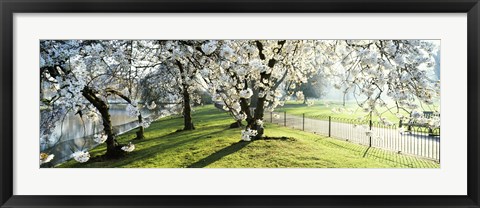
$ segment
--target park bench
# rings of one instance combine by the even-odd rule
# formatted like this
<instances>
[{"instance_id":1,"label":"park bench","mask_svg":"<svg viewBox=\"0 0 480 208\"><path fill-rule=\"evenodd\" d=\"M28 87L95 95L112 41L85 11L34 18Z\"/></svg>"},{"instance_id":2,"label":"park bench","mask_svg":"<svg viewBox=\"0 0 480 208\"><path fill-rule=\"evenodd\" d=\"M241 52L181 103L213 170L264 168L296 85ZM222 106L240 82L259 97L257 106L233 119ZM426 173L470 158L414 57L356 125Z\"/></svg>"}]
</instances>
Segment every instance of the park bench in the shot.
<instances>
[{"instance_id":1,"label":"park bench","mask_svg":"<svg viewBox=\"0 0 480 208\"><path fill-rule=\"evenodd\" d=\"M399 127L406 126L407 126L407 128L406 132L412 132L412 127L422 128L427 128L429 136L439 136L439 131L433 131L436 129L431 127L428 124L424 123L420 123L416 121L416 120L412 118L412 114L410 114L410 118L407 123L403 123L403 122L402 118L399 123ZM435 116L439 116L441 115L432 111L423 111L423 117L428 119L431 118ZM422 132L420 131L415 131L418 132Z\"/></svg>"}]
</instances>

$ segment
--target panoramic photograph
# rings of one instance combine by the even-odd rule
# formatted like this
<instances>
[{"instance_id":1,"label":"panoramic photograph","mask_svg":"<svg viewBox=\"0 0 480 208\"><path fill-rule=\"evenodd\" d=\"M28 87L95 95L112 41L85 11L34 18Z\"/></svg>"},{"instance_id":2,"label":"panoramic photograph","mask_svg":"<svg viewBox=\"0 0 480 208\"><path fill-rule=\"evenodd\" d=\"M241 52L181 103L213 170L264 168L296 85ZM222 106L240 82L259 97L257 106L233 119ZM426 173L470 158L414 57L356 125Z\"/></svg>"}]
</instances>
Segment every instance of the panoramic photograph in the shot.
<instances>
[{"instance_id":1,"label":"panoramic photograph","mask_svg":"<svg viewBox=\"0 0 480 208\"><path fill-rule=\"evenodd\" d=\"M383 40L340 39L336 40L264 40L74 40L40 40L39 155L39 168L440 168L440 40L393 39Z\"/></svg>"}]
</instances>

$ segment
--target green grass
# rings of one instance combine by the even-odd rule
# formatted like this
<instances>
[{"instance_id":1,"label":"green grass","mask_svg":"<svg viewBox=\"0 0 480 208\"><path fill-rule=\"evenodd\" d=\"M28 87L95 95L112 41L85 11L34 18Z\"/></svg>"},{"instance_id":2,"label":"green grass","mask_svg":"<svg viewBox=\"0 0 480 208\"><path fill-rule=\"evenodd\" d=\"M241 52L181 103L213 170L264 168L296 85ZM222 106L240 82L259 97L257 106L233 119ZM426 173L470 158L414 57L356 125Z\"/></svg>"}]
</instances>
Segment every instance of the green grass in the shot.
<instances>
[{"instance_id":1,"label":"green grass","mask_svg":"<svg viewBox=\"0 0 480 208\"><path fill-rule=\"evenodd\" d=\"M350 102L347 102L344 107L342 102L329 102L328 107L324 101L320 101L316 100L318 101L314 101L314 105L308 106L302 102L292 101L287 102L284 106L276 108L276 111L281 112L285 111L289 114L294 115L300 115L305 114L305 117L312 118L318 118L322 117L331 116L336 118L340 118L356 120L361 117L363 119L369 119L369 114L362 111L362 109L358 107L358 104ZM391 109L392 112L388 111L386 107L382 107L377 110L382 113L382 117L386 118L393 123L398 124L399 120L395 114L397 109ZM332 112L332 108L344 108L348 110L340 113L336 113ZM379 117L376 115L372 115L372 121L379 121ZM408 116L408 114L404 112L399 112L403 115Z\"/></svg>"},{"instance_id":2,"label":"green grass","mask_svg":"<svg viewBox=\"0 0 480 208\"><path fill-rule=\"evenodd\" d=\"M119 142L124 144L132 141L137 148L122 159L103 161L95 157L105 153L105 145L101 145L90 151L92 158L86 163L81 163L71 160L57 167L66 168L111 168L115 167L136 168L178 168L193 167L198 168L202 167L217 168L438 168L439 164L435 162L373 148L367 149L367 147L279 126L272 124L266 124L266 136L273 137L288 137L283 139L258 140L251 142L240 142L240 129L228 129L229 124L233 121L227 114L216 109L212 106L196 107L193 116L196 130L175 132L182 127L183 118L164 118L153 123L145 132L146 139L140 141L132 140L135 136L135 130L118 137Z\"/></svg>"},{"instance_id":3,"label":"green grass","mask_svg":"<svg viewBox=\"0 0 480 208\"><path fill-rule=\"evenodd\" d=\"M281 106L275 109L277 112L281 112L285 111L289 114L294 115L300 115L305 114L305 117L312 118L319 118L331 116L334 118L349 119L356 120L360 118L367 120L369 120L369 114L365 112L359 107L357 103L353 102L346 102L344 107L342 102L329 101L327 106L325 101L315 100L313 106L308 106L302 102L294 101L290 101L286 102L284 106ZM396 108L391 108L389 111L387 107L378 107L377 109L381 116L385 118L395 124L399 125L399 118L395 115L397 112ZM438 108L440 102L435 102L435 106L425 106L425 111L432 111ZM343 112L333 112L332 109L335 108L343 108L347 110ZM406 117L410 117L408 113L402 110L401 109L398 113ZM375 113L372 117L372 121L379 122L379 117ZM389 106L394 106L394 104L390 104Z\"/></svg>"}]
</instances>

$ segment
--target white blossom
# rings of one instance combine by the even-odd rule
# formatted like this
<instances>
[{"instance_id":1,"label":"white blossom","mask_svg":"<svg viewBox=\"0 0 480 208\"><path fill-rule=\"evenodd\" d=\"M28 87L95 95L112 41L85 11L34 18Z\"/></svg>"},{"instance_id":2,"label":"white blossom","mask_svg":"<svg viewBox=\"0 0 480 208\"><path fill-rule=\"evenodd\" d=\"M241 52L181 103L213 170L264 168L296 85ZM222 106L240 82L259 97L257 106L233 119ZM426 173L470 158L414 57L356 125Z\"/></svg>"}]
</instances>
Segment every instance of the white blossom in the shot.
<instances>
[{"instance_id":1,"label":"white blossom","mask_svg":"<svg viewBox=\"0 0 480 208\"><path fill-rule=\"evenodd\" d=\"M234 104L233 102L232 109L236 112L240 112L241 110L241 106L239 102L235 102Z\"/></svg>"},{"instance_id":2,"label":"white blossom","mask_svg":"<svg viewBox=\"0 0 480 208\"><path fill-rule=\"evenodd\" d=\"M147 108L150 110L152 110L156 108L157 106L155 102L153 100L150 105L147 105Z\"/></svg>"},{"instance_id":3,"label":"white blossom","mask_svg":"<svg viewBox=\"0 0 480 208\"><path fill-rule=\"evenodd\" d=\"M431 128L440 128L440 117L436 116L434 117L430 119L429 118L428 125Z\"/></svg>"},{"instance_id":4,"label":"white blossom","mask_svg":"<svg viewBox=\"0 0 480 208\"><path fill-rule=\"evenodd\" d=\"M251 137L253 137L257 135L257 131L255 130L253 130L249 128L245 129L247 130L242 130L241 132L241 136L243 141L251 141Z\"/></svg>"},{"instance_id":5,"label":"white blossom","mask_svg":"<svg viewBox=\"0 0 480 208\"><path fill-rule=\"evenodd\" d=\"M78 151L74 153L73 152L72 157L78 162L83 163L87 162L90 158L90 156L89 152L85 151Z\"/></svg>"},{"instance_id":6,"label":"white blossom","mask_svg":"<svg viewBox=\"0 0 480 208\"><path fill-rule=\"evenodd\" d=\"M131 152L135 149L135 145L130 142L129 144L122 147L121 149L126 152Z\"/></svg>"},{"instance_id":7,"label":"white blossom","mask_svg":"<svg viewBox=\"0 0 480 208\"><path fill-rule=\"evenodd\" d=\"M151 124L151 120L149 119L146 119L142 120L141 126L145 128L148 128Z\"/></svg>"},{"instance_id":8,"label":"white blossom","mask_svg":"<svg viewBox=\"0 0 480 208\"><path fill-rule=\"evenodd\" d=\"M216 41L210 41L206 43L205 43L201 46L201 50L207 55L210 55L211 54L216 50L217 46Z\"/></svg>"},{"instance_id":9,"label":"white blossom","mask_svg":"<svg viewBox=\"0 0 480 208\"><path fill-rule=\"evenodd\" d=\"M249 99L253 94L253 91L249 88L247 88L249 89L241 90L239 94L241 98Z\"/></svg>"},{"instance_id":10,"label":"white blossom","mask_svg":"<svg viewBox=\"0 0 480 208\"><path fill-rule=\"evenodd\" d=\"M101 144L103 143L107 140L108 136L104 133L100 133L102 134L96 134L94 135L94 139L93 139L96 143Z\"/></svg>"},{"instance_id":11,"label":"white blossom","mask_svg":"<svg viewBox=\"0 0 480 208\"><path fill-rule=\"evenodd\" d=\"M264 122L262 120L258 119L257 121L256 119L256 124L260 126L263 126Z\"/></svg>"},{"instance_id":12,"label":"white blossom","mask_svg":"<svg viewBox=\"0 0 480 208\"><path fill-rule=\"evenodd\" d=\"M304 99L304 95L302 91L298 91L295 93L297 100L298 101L303 101Z\"/></svg>"},{"instance_id":13,"label":"white blossom","mask_svg":"<svg viewBox=\"0 0 480 208\"><path fill-rule=\"evenodd\" d=\"M54 158L54 154L40 153L40 164L44 164L49 162Z\"/></svg>"},{"instance_id":14,"label":"white blossom","mask_svg":"<svg viewBox=\"0 0 480 208\"><path fill-rule=\"evenodd\" d=\"M247 117L248 116L244 113L239 113L241 114L236 114L236 118L235 116L236 120L245 120Z\"/></svg>"},{"instance_id":15,"label":"white blossom","mask_svg":"<svg viewBox=\"0 0 480 208\"><path fill-rule=\"evenodd\" d=\"M411 113L411 117L415 119L417 119L421 117L423 115L421 113L415 110L414 109Z\"/></svg>"},{"instance_id":16,"label":"white blossom","mask_svg":"<svg viewBox=\"0 0 480 208\"><path fill-rule=\"evenodd\" d=\"M234 61L235 57L234 50L228 46L227 47L226 45L221 48L220 55L224 57L229 60Z\"/></svg>"}]
</instances>

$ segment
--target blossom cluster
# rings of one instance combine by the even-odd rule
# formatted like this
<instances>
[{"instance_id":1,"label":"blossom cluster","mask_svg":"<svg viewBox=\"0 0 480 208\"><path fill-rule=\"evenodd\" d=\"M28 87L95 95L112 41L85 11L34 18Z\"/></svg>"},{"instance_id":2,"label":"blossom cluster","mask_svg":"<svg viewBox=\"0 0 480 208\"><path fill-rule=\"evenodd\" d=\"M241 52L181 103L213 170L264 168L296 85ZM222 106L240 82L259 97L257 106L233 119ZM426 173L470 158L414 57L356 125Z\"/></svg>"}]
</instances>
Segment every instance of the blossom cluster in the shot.
<instances>
[{"instance_id":1,"label":"blossom cluster","mask_svg":"<svg viewBox=\"0 0 480 208\"><path fill-rule=\"evenodd\" d=\"M151 105L147 105L147 108L150 110L154 110L157 106L155 102L153 101L149 104Z\"/></svg>"},{"instance_id":2,"label":"blossom cluster","mask_svg":"<svg viewBox=\"0 0 480 208\"><path fill-rule=\"evenodd\" d=\"M54 157L54 154L52 154L42 153L44 152L40 153L40 165L43 164L50 162Z\"/></svg>"},{"instance_id":3,"label":"blossom cluster","mask_svg":"<svg viewBox=\"0 0 480 208\"><path fill-rule=\"evenodd\" d=\"M96 143L101 144L103 143L107 140L108 136L104 133L99 133L101 134L95 134L93 139Z\"/></svg>"},{"instance_id":4,"label":"blossom cluster","mask_svg":"<svg viewBox=\"0 0 480 208\"><path fill-rule=\"evenodd\" d=\"M245 129L247 130L242 130L241 133L241 137L243 141L251 141L251 137L253 137L257 136L258 133L257 130L253 130L249 128Z\"/></svg>"},{"instance_id":5,"label":"blossom cluster","mask_svg":"<svg viewBox=\"0 0 480 208\"><path fill-rule=\"evenodd\" d=\"M149 119L143 119L141 125L142 127L147 128L151 125L151 120Z\"/></svg>"},{"instance_id":6,"label":"blossom cluster","mask_svg":"<svg viewBox=\"0 0 480 208\"><path fill-rule=\"evenodd\" d=\"M89 152L85 151L78 151L74 153L73 152L72 157L78 162L83 163L87 162L90 158L90 156Z\"/></svg>"},{"instance_id":7,"label":"blossom cluster","mask_svg":"<svg viewBox=\"0 0 480 208\"><path fill-rule=\"evenodd\" d=\"M124 151L127 152L131 152L135 149L135 145L130 142L129 144L122 147L120 148Z\"/></svg>"}]
</instances>

